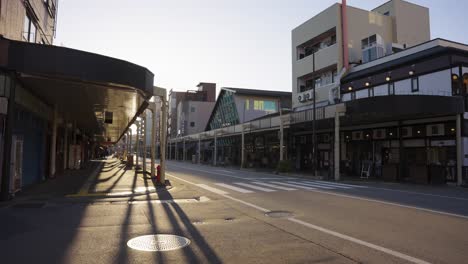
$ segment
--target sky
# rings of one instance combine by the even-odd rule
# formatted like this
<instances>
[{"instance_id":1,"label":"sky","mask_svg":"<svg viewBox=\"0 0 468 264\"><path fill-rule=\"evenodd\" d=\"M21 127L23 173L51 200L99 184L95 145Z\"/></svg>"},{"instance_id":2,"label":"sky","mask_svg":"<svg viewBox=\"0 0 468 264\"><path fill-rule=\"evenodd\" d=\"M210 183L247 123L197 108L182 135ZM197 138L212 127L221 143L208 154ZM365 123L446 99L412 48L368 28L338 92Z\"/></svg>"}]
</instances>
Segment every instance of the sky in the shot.
<instances>
[{"instance_id":1,"label":"sky","mask_svg":"<svg viewBox=\"0 0 468 264\"><path fill-rule=\"evenodd\" d=\"M236 87L268 90L291 91L292 82L291 41L291 30L322 11L336 2L331 0L154 0L59 0L58 27L54 44L101 54L129 61L148 68L155 76L155 85L179 91L194 90L199 82L217 82L218 92L220 87ZM410 2L429 7L431 24L431 38L443 38L468 44L467 23L468 0L410 0ZM348 5L370 10L387 1L384 0L348 0Z\"/></svg>"}]
</instances>

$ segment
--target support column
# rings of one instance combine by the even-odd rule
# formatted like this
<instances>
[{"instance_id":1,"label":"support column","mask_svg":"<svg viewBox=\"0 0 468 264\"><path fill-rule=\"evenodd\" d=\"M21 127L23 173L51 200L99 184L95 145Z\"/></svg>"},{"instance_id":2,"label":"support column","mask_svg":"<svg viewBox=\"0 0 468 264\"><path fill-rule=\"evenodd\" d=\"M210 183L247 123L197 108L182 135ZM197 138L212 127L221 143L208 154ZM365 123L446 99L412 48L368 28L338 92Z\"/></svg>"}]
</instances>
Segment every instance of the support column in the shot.
<instances>
[{"instance_id":1,"label":"support column","mask_svg":"<svg viewBox=\"0 0 468 264\"><path fill-rule=\"evenodd\" d=\"M463 184L463 169L462 171L463 166L464 154L463 147L462 132L461 134L462 124L462 115L458 114L456 118L456 141L457 161L457 185L460 186Z\"/></svg>"},{"instance_id":2,"label":"support column","mask_svg":"<svg viewBox=\"0 0 468 264\"><path fill-rule=\"evenodd\" d=\"M135 164L135 168L136 170L139 166L139 162L140 146L140 132L141 126L140 121L136 121L137 126L136 143L136 151Z\"/></svg>"},{"instance_id":3,"label":"support column","mask_svg":"<svg viewBox=\"0 0 468 264\"><path fill-rule=\"evenodd\" d=\"M146 143L147 129L146 124L147 126L146 119L146 112L143 112L142 130L143 146L143 172L145 175L146 171Z\"/></svg>"},{"instance_id":4,"label":"support column","mask_svg":"<svg viewBox=\"0 0 468 264\"><path fill-rule=\"evenodd\" d=\"M50 151L50 166L49 175L52 179L53 178L55 177L56 169L56 154L57 134L57 127L58 119L57 106L55 105L53 110L52 125L52 133Z\"/></svg>"},{"instance_id":5,"label":"support column","mask_svg":"<svg viewBox=\"0 0 468 264\"><path fill-rule=\"evenodd\" d=\"M183 142L183 150L182 161L185 162L186 160L186 140L184 137Z\"/></svg>"},{"instance_id":6,"label":"support column","mask_svg":"<svg viewBox=\"0 0 468 264\"><path fill-rule=\"evenodd\" d=\"M164 94L161 98L161 120L162 120L160 128L160 140L161 158L160 163L161 161L161 184L165 184L166 159L166 148L167 140L166 142L167 124L167 105L166 96L166 92L164 89Z\"/></svg>"},{"instance_id":7,"label":"support column","mask_svg":"<svg viewBox=\"0 0 468 264\"><path fill-rule=\"evenodd\" d=\"M245 168L245 134L244 127L242 124L241 141L241 168Z\"/></svg>"},{"instance_id":8,"label":"support column","mask_svg":"<svg viewBox=\"0 0 468 264\"><path fill-rule=\"evenodd\" d=\"M63 159L64 165L64 170L68 169L69 168L68 163L69 150L68 145L68 126L67 122L64 122L64 161Z\"/></svg>"},{"instance_id":9,"label":"support column","mask_svg":"<svg viewBox=\"0 0 468 264\"><path fill-rule=\"evenodd\" d=\"M201 162L201 155L202 151L201 150L201 136L199 133L198 144L198 155L197 162L200 166Z\"/></svg>"},{"instance_id":10,"label":"support column","mask_svg":"<svg viewBox=\"0 0 468 264\"><path fill-rule=\"evenodd\" d=\"M178 148L177 144L178 140L176 138L175 143L175 159L177 162L178 158Z\"/></svg>"},{"instance_id":11,"label":"support column","mask_svg":"<svg viewBox=\"0 0 468 264\"><path fill-rule=\"evenodd\" d=\"M283 161L284 159L284 146L283 148L284 142L284 128L282 115L282 111L280 108L280 144L279 148L280 154L280 161Z\"/></svg>"},{"instance_id":12,"label":"support column","mask_svg":"<svg viewBox=\"0 0 468 264\"><path fill-rule=\"evenodd\" d=\"M340 114L337 110L335 113L335 120L334 149L334 177L335 181L339 181L340 179L340 121L339 116L340 118Z\"/></svg>"},{"instance_id":13,"label":"support column","mask_svg":"<svg viewBox=\"0 0 468 264\"><path fill-rule=\"evenodd\" d=\"M174 159L172 157L172 144L173 143L169 142L169 147L168 145L169 149L169 157L168 155L169 160L170 160Z\"/></svg>"},{"instance_id":14,"label":"support column","mask_svg":"<svg viewBox=\"0 0 468 264\"><path fill-rule=\"evenodd\" d=\"M156 114L157 110L156 107L156 103L152 102L154 103L150 104L152 113L152 120L151 139L151 178L153 178L156 176L155 173L155 168L156 150L156 132L157 134L156 127L157 122L156 118Z\"/></svg>"},{"instance_id":15,"label":"support column","mask_svg":"<svg viewBox=\"0 0 468 264\"><path fill-rule=\"evenodd\" d=\"M217 164L217 134L215 130L214 137L214 148L213 165L216 166Z\"/></svg>"}]
</instances>

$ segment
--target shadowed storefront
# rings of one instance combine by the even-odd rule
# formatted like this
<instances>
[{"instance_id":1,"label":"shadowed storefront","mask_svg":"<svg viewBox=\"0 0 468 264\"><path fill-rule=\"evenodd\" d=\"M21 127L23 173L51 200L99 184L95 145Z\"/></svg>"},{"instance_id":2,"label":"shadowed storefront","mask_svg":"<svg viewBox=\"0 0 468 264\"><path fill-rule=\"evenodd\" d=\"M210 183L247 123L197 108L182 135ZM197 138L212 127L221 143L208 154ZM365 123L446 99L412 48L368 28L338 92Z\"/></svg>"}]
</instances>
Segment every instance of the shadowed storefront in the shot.
<instances>
[{"instance_id":1,"label":"shadowed storefront","mask_svg":"<svg viewBox=\"0 0 468 264\"><path fill-rule=\"evenodd\" d=\"M54 177L65 169L80 169L85 162L105 153L105 146L116 142L122 137L139 114L146 109L149 100L153 94L153 74L145 68L128 62L100 55L67 48L21 42L0 38L0 89L1 111L0 115L1 127L1 167L2 171L1 184L2 197L6 199L23 187Z\"/></svg>"}]
</instances>

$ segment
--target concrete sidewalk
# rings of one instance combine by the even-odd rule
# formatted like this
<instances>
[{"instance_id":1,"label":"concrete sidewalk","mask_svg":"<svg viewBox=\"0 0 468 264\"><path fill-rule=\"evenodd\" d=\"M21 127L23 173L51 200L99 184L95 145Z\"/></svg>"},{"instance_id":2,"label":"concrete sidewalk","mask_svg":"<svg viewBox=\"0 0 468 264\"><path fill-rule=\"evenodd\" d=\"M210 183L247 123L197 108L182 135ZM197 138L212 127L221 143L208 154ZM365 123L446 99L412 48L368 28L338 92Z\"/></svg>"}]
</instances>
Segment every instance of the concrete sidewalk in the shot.
<instances>
[{"instance_id":1,"label":"concrete sidewalk","mask_svg":"<svg viewBox=\"0 0 468 264\"><path fill-rule=\"evenodd\" d=\"M138 188L154 187L152 181L143 175L127 168L116 159L98 161L87 170L81 171L80 175L70 176L54 182L45 183L37 189L23 192L21 201L12 202L9 206L0 208L0 247L2 251L1 258L4 263L196 263L310 263L314 262L335 263L352 263L353 261L333 251L301 238L273 225L278 219L252 217L255 212L214 195L208 194L182 181L172 180L171 188L157 189L153 192L122 195L115 197L88 195L97 193L109 194L126 190L131 192ZM130 239L149 234L170 234L185 237L190 240L190 244L182 249L170 251L146 252L129 248L127 244ZM82 194L82 196L69 197L70 194Z\"/></svg>"}]
</instances>

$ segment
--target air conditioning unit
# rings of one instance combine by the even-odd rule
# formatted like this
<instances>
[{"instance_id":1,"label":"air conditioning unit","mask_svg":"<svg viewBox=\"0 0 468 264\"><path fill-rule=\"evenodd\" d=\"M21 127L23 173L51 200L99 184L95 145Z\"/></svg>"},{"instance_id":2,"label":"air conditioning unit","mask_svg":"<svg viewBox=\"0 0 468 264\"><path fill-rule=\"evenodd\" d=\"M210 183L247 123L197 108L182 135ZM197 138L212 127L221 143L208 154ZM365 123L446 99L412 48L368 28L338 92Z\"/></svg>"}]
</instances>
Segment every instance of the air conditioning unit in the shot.
<instances>
[{"instance_id":1,"label":"air conditioning unit","mask_svg":"<svg viewBox=\"0 0 468 264\"><path fill-rule=\"evenodd\" d=\"M298 101L301 102L305 102L306 101L305 98L304 94L298 96Z\"/></svg>"}]
</instances>

